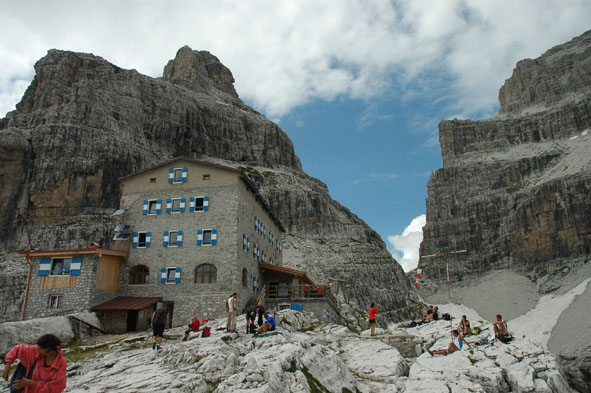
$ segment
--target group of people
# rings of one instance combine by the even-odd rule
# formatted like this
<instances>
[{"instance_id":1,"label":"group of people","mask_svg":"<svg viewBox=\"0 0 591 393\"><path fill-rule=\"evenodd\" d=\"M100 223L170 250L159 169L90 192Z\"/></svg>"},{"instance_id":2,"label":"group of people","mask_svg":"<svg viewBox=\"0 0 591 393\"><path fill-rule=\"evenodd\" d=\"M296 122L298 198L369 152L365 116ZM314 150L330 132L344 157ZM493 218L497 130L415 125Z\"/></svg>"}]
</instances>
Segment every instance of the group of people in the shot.
<instances>
[{"instance_id":1,"label":"group of people","mask_svg":"<svg viewBox=\"0 0 591 393\"><path fill-rule=\"evenodd\" d=\"M245 315L246 319L246 332L257 335L263 332L276 330L276 322L274 318L264 307L260 302L256 307L247 308ZM229 332L238 333L236 327L236 321L239 310L237 304L237 298L238 294L235 291L226 301L227 318L226 331ZM254 325L256 320L258 327Z\"/></svg>"}]
</instances>

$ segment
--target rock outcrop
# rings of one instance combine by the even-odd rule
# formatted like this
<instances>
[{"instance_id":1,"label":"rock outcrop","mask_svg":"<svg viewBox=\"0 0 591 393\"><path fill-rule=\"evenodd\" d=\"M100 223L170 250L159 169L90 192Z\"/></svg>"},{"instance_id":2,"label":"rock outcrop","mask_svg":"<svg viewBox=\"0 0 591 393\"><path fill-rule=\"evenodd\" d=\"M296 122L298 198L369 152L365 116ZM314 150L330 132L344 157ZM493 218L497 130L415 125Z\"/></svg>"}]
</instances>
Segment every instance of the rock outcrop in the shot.
<instances>
[{"instance_id":1,"label":"rock outcrop","mask_svg":"<svg viewBox=\"0 0 591 393\"><path fill-rule=\"evenodd\" d=\"M534 280L567 267L582 264L591 254L591 60L591 30L565 44L553 48L535 60L525 60L518 63L511 77L499 91L501 106L498 117L479 121L463 120L442 121L439 126L443 166L431 176L428 184L427 219L420 255L466 249L466 253L455 255L451 275L454 280L500 268L508 268L528 274ZM446 273L444 260L421 258L420 265L426 267L425 273L432 278L443 278Z\"/></svg>"},{"instance_id":2,"label":"rock outcrop","mask_svg":"<svg viewBox=\"0 0 591 393\"><path fill-rule=\"evenodd\" d=\"M166 66L163 78L152 78L131 70L124 70L95 55L52 50L35 64L36 75L16 109L0 120L0 247L6 251L86 247L92 241L108 247L114 225L109 215L118 208L120 195L118 179L178 156L223 162L227 165L243 168L260 187L262 194L286 229L284 264L309 271L310 278L321 282L331 278L340 283L339 296L363 310L373 301L385 309L400 310L393 318L407 315L411 289L399 266L389 253L380 237L360 219L331 198L325 185L304 173L291 141L278 126L241 102L234 88L232 74L215 56L183 47Z\"/></svg>"}]
</instances>

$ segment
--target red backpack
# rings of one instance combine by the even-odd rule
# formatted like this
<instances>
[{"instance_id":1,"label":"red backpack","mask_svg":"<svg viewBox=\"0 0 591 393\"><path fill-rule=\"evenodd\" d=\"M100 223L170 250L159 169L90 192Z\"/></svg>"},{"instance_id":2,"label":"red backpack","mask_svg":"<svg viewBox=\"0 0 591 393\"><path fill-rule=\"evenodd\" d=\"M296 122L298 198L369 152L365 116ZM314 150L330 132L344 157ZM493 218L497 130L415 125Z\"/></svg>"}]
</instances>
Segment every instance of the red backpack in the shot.
<instances>
[{"instance_id":1,"label":"red backpack","mask_svg":"<svg viewBox=\"0 0 591 393\"><path fill-rule=\"evenodd\" d=\"M203 327L202 333L202 337L208 337L210 336L210 332L211 328L209 327Z\"/></svg>"}]
</instances>

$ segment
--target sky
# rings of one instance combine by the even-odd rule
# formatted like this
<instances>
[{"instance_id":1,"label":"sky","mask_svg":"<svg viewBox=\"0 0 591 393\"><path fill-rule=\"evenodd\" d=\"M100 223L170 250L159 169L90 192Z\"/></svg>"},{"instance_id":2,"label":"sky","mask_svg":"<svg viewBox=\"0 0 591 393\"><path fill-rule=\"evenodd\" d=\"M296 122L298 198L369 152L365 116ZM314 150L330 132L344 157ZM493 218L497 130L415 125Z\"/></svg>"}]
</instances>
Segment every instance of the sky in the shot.
<instances>
[{"instance_id":1,"label":"sky","mask_svg":"<svg viewBox=\"0 0 591 393\"><path fill-rule=\"evenodd\" d=\"M591 28L591 0L321 0L215 0L144 0L62 1L0 0L0 118L16 106L34 75L33 64L52 48L93 53L121 67L159 78L164 67L183 45L213 53L232 71L239 96L246 103L275 122L289 135L306 172L326 183L332 197L351 210L381 235L389 250L406 271L416 267L426 210L427 184L430 174L442 166L437 126L442 119L485 119L498 113L498 91L520 59L537 57L553 46L563 43Z\"/></svg>"}]
</instances>

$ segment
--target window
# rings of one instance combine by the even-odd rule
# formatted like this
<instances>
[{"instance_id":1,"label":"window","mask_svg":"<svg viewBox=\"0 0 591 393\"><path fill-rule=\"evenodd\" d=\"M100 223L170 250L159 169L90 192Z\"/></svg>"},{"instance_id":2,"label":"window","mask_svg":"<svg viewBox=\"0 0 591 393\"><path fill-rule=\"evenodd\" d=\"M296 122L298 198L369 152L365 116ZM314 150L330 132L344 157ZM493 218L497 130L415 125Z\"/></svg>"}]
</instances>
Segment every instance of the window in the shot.
<instances>
[{"instance_id":1,"label":"window","mask_svg":"<svg viewBox=\"0 0 591 393\"><path fill-rule=\"evenodd\" d=\"M211 178L210 174L203 174L202 179L205 180L210 180Z\"/></svg>"},{"instance_id":2,"label":"window","mask_svg":"<svg viewBox=\"0 0 591 393\"><path fill-rule=\"evenodd\" d=\"M137 247L140 248L146 248L148 243L147 238L147 232L138 232L138 238Z\"/></svg>"},{"instance_id":3,"label":"window","mask_svg":"<svg viewBox=\"0 0 591 393\"><path fill-rule=\"evenodd\" d=\"M63 295L49 295L48 304L48 309L61 309L62 307L62 301Z\"/></svg>"},{"instance_id":4,"label":"window","mask_svg":"<svg viewBox=\"0 0 591 393\"><path fill-rule=\"evenodd\" d=\"M149 280L149 268L144 265L136 265L138 266L133 266L130 272L129 281L129 285L141 285L148 284Z\"/></svg>"},{"instance_id":5,"label":"window","mask_svg":"<svg viewBox=\"0 0 591 393\"><path fill-rule=\"evenodd\" d=\"M148 203L148 213L149 215L153 215L158 214L158 201L156 200L149 200Z\"/></svg>"},{"instance_id":6,"label":"window","mask_svg":"<svg viewBox=\"0 0 591 393\"><path fill-rule=\"evenodd\" d=\"M150 178L149 182L152 183L157 183L157 178Z\"/></svg>"},{"instance_id":7,"label":"window","mask_svg":"<svg viewBox=\"0 0 591 393\"><path fill-rule=\"evenodd\" d=\"M163 244L164 247L181 247L182 245L183 235L183 231L181 230L174 230L170 231L164 231L164 235Z\"/></svg>"},{"instance_id":8,"label":"window","mask_svg":"<svg viewBox=\"0 0 591 393\"><path fill-rule=\"evenodd\" d=\"M173 183L182 183L183 181L183 168L174 168Z\"/></svg>"},{"instance_id":9,"label":"window","mask_svg":"<svg viewBox=\"0 0 591 393\"><path fill-rule=\"evenodd\" d=\"M175 198L173 199L172 200L172 212L180 213L181 209L181 199L179 198Z\"/></svg>"},{"instance_id":10,"label":"window","mask_svg":"<svg viewBox=\"0 0 591 393\"><path fill-rule=\"evenodd\" d=\"M175 283L176 273L176 268L174 267L168 267L167 269L166 278L166 282L169 283Z\"/></svg>"},{"instance_id":11,"label":"window","mask_svg":"<svg viewBox=\"0 0 591 393\"><path fill-rule=\"evenodd\" d=\"M248 273L246 268L245 267L242 271L242 286L246 287L248 284Z\"/></svg>"},{"instance_id":12,"label":"window","mask_svg":"<svg viewBox=\"0 0 591 393\"><path fill-rule=\"evenodd\" d=\"M196 211L197 212L201 212L208 211L209 199L207 196L200 196L196 197L191 197L190 200L190 212Z\"/></svg>"},{"instance_id":13,"label":"window","mask_svg":"<svg viewBox=\"0 0 591 393\"><path fill-rule=\"evenodd\" d=\"M197 232L197 245L200 246L213 246L217 244L217 230L215 229L198 229Z\"/></svg>"},{"instance_id":14,"label":"window","mask_svg":"<svg viewBox=\"0 0 591 393\"><path fill-rule=\"evenodd\" d=\"M196 268L195 273L195 283L217 283L217 270L215 266L210 264L202 264Z\"/></svg>"},{"instance_id":15,"label":"window","mask_svg":"<svg viewBox=\"0 0 591 393\"><path fill-rule=\"evenodd\" d=\"M178 241L178 231L170 231L169 234L169 246L176 246Z\"/></svg>"},{"instance_id":16,"label":"window","mask_svg":"<svg viewBox=\"0 0 591 393\"><path fill-rule=\"evenodd\" d=\"M50 275L69 275L70 273L71 258L56 258L52 260L51 267Z\"/></svg>"}]
</instances>

